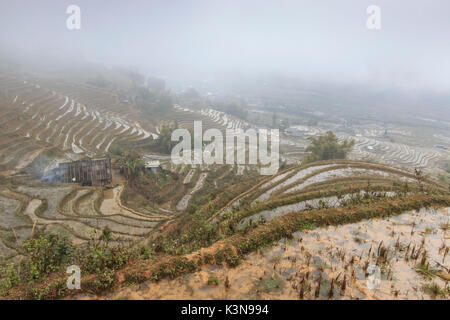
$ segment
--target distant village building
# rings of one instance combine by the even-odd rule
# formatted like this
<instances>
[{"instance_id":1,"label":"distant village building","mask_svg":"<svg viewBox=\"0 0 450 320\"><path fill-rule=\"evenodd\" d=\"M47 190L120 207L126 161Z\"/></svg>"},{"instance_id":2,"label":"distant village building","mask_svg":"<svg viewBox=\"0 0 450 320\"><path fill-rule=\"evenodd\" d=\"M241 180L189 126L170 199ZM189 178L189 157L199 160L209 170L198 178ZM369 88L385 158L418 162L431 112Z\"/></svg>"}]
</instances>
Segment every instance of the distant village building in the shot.
<instances>
[{"instance_id":1,"label":"distant village building","mask_svg":"<svg viewBox=\"0 0 450 320\"><path fill-rule=\"evenodd\" d=\"M112 179L111 162L111 158L103 158L101 159L94 159L69 162L59 163L56 172L56 180L65 183L79 183L83 185L101 184L101 185L110 183Z\"/></svg>"},{"instance_id":2,"label":"distant village building","mask_svg":"<svg viewBox=\"0 0 450 320\"><path fill-rule=\"evenodd\" d=\"M157 173L158 169L162 166L160 166L160 161L156 160L152 161L146 161L144 166L146 171L147 170L148 170L154 173Z\"/></svg>"}]
</instances>

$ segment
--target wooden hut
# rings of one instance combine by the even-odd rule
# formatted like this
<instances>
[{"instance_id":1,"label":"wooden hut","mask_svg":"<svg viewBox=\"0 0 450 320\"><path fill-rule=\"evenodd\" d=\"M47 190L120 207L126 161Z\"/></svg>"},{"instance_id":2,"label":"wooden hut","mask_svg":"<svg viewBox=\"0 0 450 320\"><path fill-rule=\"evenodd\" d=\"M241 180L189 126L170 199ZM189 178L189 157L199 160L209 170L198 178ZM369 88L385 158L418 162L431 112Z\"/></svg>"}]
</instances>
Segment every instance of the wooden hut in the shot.
<instances>
[{"instance_id":1,"label":"wooden hut","mask_svg":"<svg viewBox=\"0 0 450 320\"><path fill-rule=\"evenodd\" d=\"M158 169L160 169L160 161L156 161L158 160L154 161L146 161L144 166L146 171L147 170L148 170L154 173L157 173Z\"/></svg>"},{"instance_id":2,"label":"wooden hut","mask_svg":"<svg viewBox=\"0 0 450 320\"><path fill-rule=\"evenodd\" d=\"M80 183L83 185L90 185L94 184L96 185L100 184L101 185L110 183L112 179L111 160L110 158L104 158L100 159L83 160L72 162L58 163L58 169L61 182L66 183Z\"/></svg>"}]
</instances>

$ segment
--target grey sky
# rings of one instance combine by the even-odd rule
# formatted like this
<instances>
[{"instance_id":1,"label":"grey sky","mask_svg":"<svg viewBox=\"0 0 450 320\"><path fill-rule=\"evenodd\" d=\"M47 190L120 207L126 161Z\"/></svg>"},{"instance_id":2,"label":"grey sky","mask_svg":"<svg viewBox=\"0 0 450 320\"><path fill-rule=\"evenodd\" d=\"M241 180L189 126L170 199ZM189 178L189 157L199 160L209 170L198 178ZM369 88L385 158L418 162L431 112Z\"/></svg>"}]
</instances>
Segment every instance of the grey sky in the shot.
<instances>
[{"instance_id":1,"label":"grey sky","mask_svg":"<svg viewBox=\"0 0 450 320\"><path fill-rule=\"evenodd\" d=\"M421 86L450 91L450 0L319 0L315 1L259 0L160 0L135 1L65 0L12 1L0 0L0 46L4 52L20 57L34 57L38 60L47 57L56 61L69 61L79 59L113 65L136 66L147 74L188 79L213 77L222 72L275 72L295 76L346 82L369 81L386 85ZM366 29L366 9L370 4L379 5L382 15L382 30L376 31ZM69 4L78 4L81 9L81 31L66 30L66 9Z\"/></svg>"}]
</instances>

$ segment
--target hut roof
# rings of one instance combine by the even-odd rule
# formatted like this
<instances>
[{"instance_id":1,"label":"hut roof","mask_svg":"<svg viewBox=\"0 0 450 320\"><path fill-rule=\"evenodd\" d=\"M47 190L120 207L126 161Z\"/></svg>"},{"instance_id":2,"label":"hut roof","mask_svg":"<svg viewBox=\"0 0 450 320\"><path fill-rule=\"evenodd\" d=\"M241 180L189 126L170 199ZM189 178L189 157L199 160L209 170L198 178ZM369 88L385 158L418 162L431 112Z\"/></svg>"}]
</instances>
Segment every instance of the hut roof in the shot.
<instances>
[{"instance_id":1,"label":"hut roof","mask_svg":"<svg viewBox=\"0 0 450 320\"><path fill-rule=\"evenodd\" d=\"M146 161L145 164L145 168L156 168L160 166L160 161L156 160L157 161Z\"/></svg>"}]
</instances>

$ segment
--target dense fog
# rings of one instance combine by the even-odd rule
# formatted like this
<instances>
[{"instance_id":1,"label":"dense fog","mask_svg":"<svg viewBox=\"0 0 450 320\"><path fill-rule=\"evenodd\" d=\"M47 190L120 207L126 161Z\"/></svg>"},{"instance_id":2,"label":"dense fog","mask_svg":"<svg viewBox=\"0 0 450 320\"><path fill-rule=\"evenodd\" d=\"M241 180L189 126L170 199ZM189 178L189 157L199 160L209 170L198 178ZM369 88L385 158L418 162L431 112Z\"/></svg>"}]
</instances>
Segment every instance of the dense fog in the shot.
<instances>
[{"instance_id":1,"label":"dense fog","mask_svg":"<svg viewBox=\"0 0 450 320\"><path fill-rule=\"evenodd\" d=\"M197 83L216 80L226 76L238 77L242 75L277 74L312 80L346 83L367 83L391 86L432 88L438 90L448 90L450 83L450 44L448 40L450 3L444 0L428 1L419 0L387 1L383 0L343 1L326 0L316 1L209 1L190 0L176 1L49 1L8 1L2 0L0 6L0 43L4 57L43 66L49 71L60 64L75 65L80 62L100 63L109 66L134 67L146 74L162 77L173 83ZM69 30L66 25L69 15L66 10L72 3L81 9L81 29ZM380 7L381 30L368 30L366 23L370 16L366 11L371 4Z\"/></svg>"}]
</instances>

